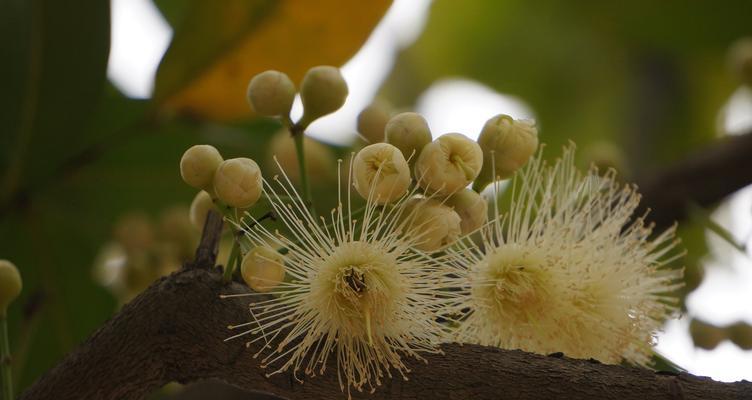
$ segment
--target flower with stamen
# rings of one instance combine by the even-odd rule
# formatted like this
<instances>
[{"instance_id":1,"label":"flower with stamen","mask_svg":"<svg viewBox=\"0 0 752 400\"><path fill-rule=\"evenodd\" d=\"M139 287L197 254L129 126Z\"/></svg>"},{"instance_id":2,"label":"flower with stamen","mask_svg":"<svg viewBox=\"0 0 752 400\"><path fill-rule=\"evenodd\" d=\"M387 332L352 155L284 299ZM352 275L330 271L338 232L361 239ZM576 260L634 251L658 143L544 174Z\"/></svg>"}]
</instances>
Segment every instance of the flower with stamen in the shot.
<instances>
[{"instance_id":1,"label":"flower with stamen","mask_svg":"<svg viewBox=\"0 0 752 400\"><path fill-rule=\"evenodd\" d=\"M421 234L412 232L403 216L405 200L414 194L410 191L389 205L379 205L371 193L363 210L352 210L349 191L343 205L342 198L328 218L315 219L284 174L265 183L264 189L279 223L283 225L278 232L255 220L245 227L246 236L253 245L265 245L285 249L283 259L288 279L250 305L252 321L230 328L246 330L229 339L249 335L248 345L262 343L257 355L263 354L262 367L272 369L270 375L289 370L296 376L302 372L308 375L323 374L329 366L335 365L342 390L374 390L385 376L391 377L394 370L404 377L409 370L405 363L407 356L421 359L420 353L438 353L437 344L446 331L434 316L445 306L447 296L436 296L437 285L446 273L441 257L432 258L411 249L423 238ZM351 164L349 181L354 178Z\"/></svg>"},{"instance_id":2,"label":"flower with stamen","mask_svg":"<svg viewBox=\"0 0 752 400\"><path fill-rule=\"evenodd\" d=\"M613 170L600 177L594 169L583 175L574 166L574 149L567 147L563 157L550 167L538 157L519 173L514 182L513 202L507 213L481 228L482 245L477 245L466 240L451 250L458 270L450 276L449 285L463 288L464 300L456 305L454 316L459 323L458 329L452 333L451 340L516 349L545 354L560 351L575 358L592 358L608 363L617 363L623 360L640 365L648 364L651 354L650 347L663 323L676 309L676 300L670 293L678 288L682 270L670 268L667 264L682 255L673 251L677 242L672 228L651 238L652 227L634 216L640 197L634 186L622 186L615 179Z\"/></svg>"}]
</instances>

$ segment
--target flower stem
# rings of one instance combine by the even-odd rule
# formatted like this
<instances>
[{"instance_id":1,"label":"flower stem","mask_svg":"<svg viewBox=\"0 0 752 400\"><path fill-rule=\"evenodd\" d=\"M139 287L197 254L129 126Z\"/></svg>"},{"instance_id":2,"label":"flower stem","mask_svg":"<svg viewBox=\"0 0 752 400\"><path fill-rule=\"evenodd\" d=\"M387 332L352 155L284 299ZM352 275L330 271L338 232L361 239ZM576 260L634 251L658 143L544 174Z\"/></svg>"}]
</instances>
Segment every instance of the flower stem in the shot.
<instances>
[{"instance_id":1,"label":"flower stem","mask_svg":"<svg viewBox=\"0 0 752 400\"><path fill-rule=\"evenodd\" d=\"M312 199L311 192L306 169L305 165L304 140L304 136L303 131L299 133L294 135L293 137L295 144L299 167L299 172L301 179L302 191L306 202L310 207L312 204Z\"/></svg>"},{"instance_id":2,"label":"flower stem","mask_svg":"<svg viewBox=\"0 0 752 400\"><path fill-rule=\"evenodd\" d=\"M7 325L7 319L6 315L0 315L0 364L2 388L2 400L12 400L13 398L12 376L11 371L11 359Z\"/></svg>"},{"instance_id":3,"label":"flower stem","mask_svg":"<svg viewBox=\"0 0 752 400\"><path fill-rule=\"evenodd\" d=\"M306 167L304 148L305 129L306 125L293 123L288 117L283 122L289 130L294 140L296 152L303 195L306 205L310 207L315 216L315 211L313 207L312 198Z\"/></svg>"},{"instance_id":4,"label":"flower stem","mask_svg":"<svg viewBox=\"0 0 752 400\"><path fill-rule=\"evenodd\" d=\"M235 269L236 263L239 253L239 243L233 239L233 246L230 254L228 258L227 264L224 269L223 280L226 283L231 281L233 273Z\"/></svg>"}]
</instances>

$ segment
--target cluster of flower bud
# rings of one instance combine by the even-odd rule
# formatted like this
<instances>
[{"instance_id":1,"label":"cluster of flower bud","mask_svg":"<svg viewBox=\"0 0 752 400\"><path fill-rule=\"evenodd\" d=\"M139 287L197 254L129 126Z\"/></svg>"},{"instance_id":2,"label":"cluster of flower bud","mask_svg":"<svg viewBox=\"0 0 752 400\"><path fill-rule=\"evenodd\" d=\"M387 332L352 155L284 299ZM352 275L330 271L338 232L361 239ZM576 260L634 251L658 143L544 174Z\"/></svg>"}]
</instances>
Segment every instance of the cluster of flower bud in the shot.
<instances>
[{"instance_id":1,"label":"cluster of flower bud","mask_svg":"<svg viewBox=\"0 0 752 400\"><path fill-rule=\"evenodd\" d=\"M538 146L537 130L531 121L517 120L505 115L498 115L486 122L477 142L459 133L444 134L434 140L426 120L417 113L407 112L396 115L387 121L383 128L385 143L373 143L360 150L352 160L353 186L362 197L378 204L392 203L405 196L414 181L421 199L410 199L415 225L425 225L426 232L420 232L426 239L420 249L427 251L436 250L450 243L460 235L474 232L487 222L488 204L478 192L489 183L495 180L508 178L529 160ZM374 142L382 130L378 121L383 116L375 117L377 113L372 107L363 111L359 119L359 130L362 136L370 136ZM374 120L373 127L366 128L368 118ZM469 184L473 184L475 191L468 189Z\"/></svg>"},{"instance_id":2,"label":"cluster of flower bud","mask_svg":"<svg viewBox=\"0 0 752 400\"><path fill-rule=\"evenodd\" d=\"M303 105L304 113L298 124L305 127L318 118L332 113L342 107L348 95L348 87L338 68L330 66L317 66L308 70L300 84L300 94ZM288 119L296 94L296 88L290 77L279 71L269 70L254 76L249 83L247 91L247 100L251 107L258 115Z\"/></svg>"},{"instance_id":3,"label":"cluster of flower bud","mask_svg":"<svg viewBox=\"0 0 752 400\"><path fill-rule=\"evenodd\" d=\"M200 231L204 226L208 212L214 210L221 213L224 207L228 207L243 210L250 208L260 199L263 189L263 181L260 169L254 160L247 158L236 158L224 160L216 149L209 145L198 145L190 148L185 152L180 163L181 175L187 183L201 190L192 201L189 211L184 213L188 218L189 223ZM255 247L244 255L240 266L241 274L248 286L259 292L266 292L274 288L283 280L285 275L284 260L281 254L268 247ZM141 232L136 236L146 240L151 237L145 224L137 224L131 223L127 230ZM256 77L262 80L252 81L251 88L263 88L270 93L275 93L268 88L262 78ZM266 73L266 77L273 76ZM234 268L229 265L225 268Z\"/></svg>"},{"instance_id":4,"label":"cluster of flower bud","mask_svg":"<svg viewBox=\"0 0 752 400\"><path fill-rule=\"evenodd\" d=\"M447 197L438 196L431 198L420 196L413 197L407 200L404 206L403 215L410 236L417 238L415 248L427 252L438 251L452 244L461 237L476 231L487 222L488 214L488 203L480 194L469 189L465 188Z\"/></svg>"},{"instance_id":5,"label":"cluster of flower bud","mask_svg":"<svg viewBox=\"0 0 752 400\"><path fill-rule=\"evenodd\" d=\"M196 145L185 151L180 163L180 171L184 181L195 188L204 190L217 198L225 204L233 208L244 209L250 207L258 201L262 192L262 177L260 169L256 162L248 158L236 158L224 160L216 148L210 145Z\"/></svg>"},{"instance_id":6,"label":"cluster of flower bud","mask_svg":"<svg viewBox=\"0 0 752 400\"><path fill-rule=\"evenodd\" d=\"M408 161L413 176L424 190L441 195L448 196L473 183L476 191L482 190L487 184L496 180L509 178L529 160L538 147L537 129L532 121L524 120L516 120L506 115L497 115L486 122L476 142L458 133L449 133L432 140L432 135L426 120L417 113L407 112L392 117L384 126L384 138L385 142L397 147Z\"/></svg>"}]
</instances>

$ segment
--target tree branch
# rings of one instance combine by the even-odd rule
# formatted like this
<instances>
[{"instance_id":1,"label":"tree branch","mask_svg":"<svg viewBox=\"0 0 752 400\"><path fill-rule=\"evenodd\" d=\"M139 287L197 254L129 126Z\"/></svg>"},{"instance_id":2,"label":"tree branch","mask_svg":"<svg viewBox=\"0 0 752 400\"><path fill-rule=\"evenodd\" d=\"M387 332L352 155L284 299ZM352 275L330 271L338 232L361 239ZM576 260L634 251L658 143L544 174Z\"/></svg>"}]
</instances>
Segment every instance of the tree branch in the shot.
<instances>
[{"instance_id":1,"label":"tree branch","mask_svg":"<svg viewBox=\"0 0 752 400\"><path fill-rule=\"evenodd\" d=\"M223 341L231 334L226 325L249 321L248 302L245 298L220 299L220 294L246 293L249 289L238 282L223 283L221 270L214 267L221 222L217 224L218 215L210 213L195 262L180 271L159 280L126 306L59 364L44 375L22 395L21 399L140 399L168 382L175 381L183 383L215 378L246 389L269 392L292 399L330 399L345 398L339 387L332 358L326 372L299 385L288 372L267 378L252 355L259 350L258 346L246 347L243 340ZM676 375L657 373L647 370L554 356L546 356L474 345L447 344L443 346L444 355L428 355L425 362L408 360L412 370L409 381L385 378L384 385L367 398L378 399L400 398L407 399L430 398L495 399L506 393L518 399L547 399L557 397L572 399L610 398L643 400L647 398L683 399L711 399L752 397L752 382L726 384L685 374Z\"/></svg>"},{"instance_id":2,"label":"tree branch","mask_svg":"<svg viewBox=\"0 0 752 400\"><path fill-rule=\"evenodd\" d=\"M653 209L648 217L660 228L668 227L676 221L684 220L688 213L688 208L692 203L704 207L712 206L734 192L752 183L752 131L745 134L725 137L719 140L717 144L692 155L662 171L646 176L637 183L643 196L643 206Z\"/></svg>"}]
</instances>

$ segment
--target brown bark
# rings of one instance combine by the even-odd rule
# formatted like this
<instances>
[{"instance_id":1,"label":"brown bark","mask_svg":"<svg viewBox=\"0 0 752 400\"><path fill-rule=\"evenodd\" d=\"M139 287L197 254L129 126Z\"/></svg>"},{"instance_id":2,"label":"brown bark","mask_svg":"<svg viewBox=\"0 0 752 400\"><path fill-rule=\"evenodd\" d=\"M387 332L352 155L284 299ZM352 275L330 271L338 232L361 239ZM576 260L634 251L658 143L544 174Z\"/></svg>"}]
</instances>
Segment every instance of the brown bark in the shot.
<instances>
[{"instance_id":1,"label":"brown bark","mask_svg":"<svg viewBox=\"0 0 752 400\"><path fill-rule=\"evenodd\" d=\"M125 307L59 364L44 375L22 395L20 399L140 399L170 381L185 383L215 378L246 389L273 393L291 399L327 399L346 398L339 388L334 365L330 365L326 374L298 383L287 373L267 377L252 355L258 348L247 348L242 340L224 341L230 334L226 326L249 320L247 300L243 298L220 299L220 294L245 293L248 288L237 282L223 283L220 269L213 267L221 224L211 212L195 262L178 272L159 280ZM410 360L411 371L408 382L400 378L388 379L370 398L494 399L498 398L535 399L565 398L570 399L733 399L752 398L752 383L744 382L726 384L686 374L662 374L643 369L601 364L596 362L471 345L448 344L443 347L444 355L428 355L426 363Z\"/></svg>"},{"instance_id":2,"label":"brown bark","mask_svg":"<svg viewBox=\"0 0 752 400\"><path fill-rule=\"evenodd\" d=\"M752 183L752 132L741 135L724 137L715 144L665 169L644 177L637 182L643 197L643 205L652 209L648 219L655 222L658 228L665 228L677 221L685 219L688 213L688 207L693 204L703 207L712 206L736 191Z\"/></svg>"}]
</instances>

